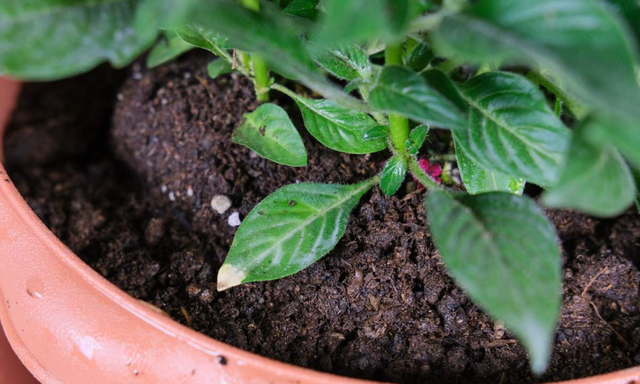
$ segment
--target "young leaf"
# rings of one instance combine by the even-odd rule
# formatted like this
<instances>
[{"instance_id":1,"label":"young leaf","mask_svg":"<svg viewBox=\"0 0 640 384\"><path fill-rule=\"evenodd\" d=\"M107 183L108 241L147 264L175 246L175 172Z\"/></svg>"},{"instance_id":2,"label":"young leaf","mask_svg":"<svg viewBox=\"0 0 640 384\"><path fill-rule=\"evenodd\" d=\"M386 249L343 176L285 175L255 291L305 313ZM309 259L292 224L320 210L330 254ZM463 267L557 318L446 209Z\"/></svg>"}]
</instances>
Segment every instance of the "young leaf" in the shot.
<instances>
[{"instance_id":1,"label":"young leaf","mask_svg":"<svg viewBox=\"0 0 640 384\"><path fill-rule=\"evenodd\" d=\"M404 60L404 65L417 72L423 71L428 65L434 57L434 54L430 47L426 44L421 42L417 42L416 46L412 49Z\"/></svg>"},{"instance_id":2,"label":"young leaf","mask_svg":"<svg viewBox=\"0 0 640 384\"><path fill-rule=\"evenodd\" d=\"M236 234L226 259L218 274L218 290L221 291L243 283L277 279L299 272L331 251L344 234L350 213L361 197L378 180L372 179L355 185L340 185L309 183L302 183L285 186L267 197L255 207L243 221Z\"/></svg>"},{"instance_id":3,"label":"young leaf","mask_svg":"<svg viewBox=\"0 0 640 384\"><path fill-rule=\"evenodd\" d=\"M545 204L554 207L574 208L596 216L605 217L612 217L621 213L632 204L636 196L636 188L633 176L626 162L615 148L605 143L600 145L592 144L583 137L583 127L579 127L574 133L572 142L566 164L561 174L560 182L542 196ZM594 121L589 121L585 124L599 124Z\"/></svg>"},{"instance_id":4,"label":"young leaf","mask_svg":"<svg viewBox=\"0 0 640 384\"><path fill-rule=\"evenodd\" d=\"M319 0L293 0L288 6L284 8L283 12L288 15L298 17L307 20L315 20L318 14L318 6Z\"/></svg>"},{"instance_id":5,"label":"young leaf","mask_svg":"<svg viewBox=\"0 0 640 384\"><path fill-rule=\"evenodd\" d=\"M225 38L210 30L194 25L183 25L172 30L182 39L186 42L194 46L207 50L220 57L226 57L230 56L226 52L229 47Z\"/></svg>"},{"instance_id":6,"label":"young leaf","mask_svg":"<svg viewBox=\"0 0 640 384\"><path fill-rule=\"evenodd\" d=\"M92 1L42 0L29 2L17 1L4 1L0 8L0 71L18 78L36 80L53 80L84 72L106 61L117 67L122 67L128 64L152 44L157 34L157 30L150 34L142 36L137 34L134 28L134 19L139 2L135 0L96 0Z\"/></svg>"},{"instance_id":7,"label":"young leaf","mask_svg":"<svg viewBox=\"0 0 640 384\"><path fill-rule=\"evenodd\" d=\"M423 124L416 127L411 130L409 139L410 141L410 146L417 151L419 151L424 143L428 134L430 127L427 125Z\"/></svg>"},{"instance_id":8,"label":"young leaf","mask_svg":"<svg viewBox=\"0 0 640 384\"><path fill-rule=\"evenodd\" d=\"M317 52L314 55L315 61L323 68L336 77L343 80L352 81L358 79L367 79L371 77L372 71L371 64L368 56L362 48L354 44L346 44L334 49L324 49L316 47Z\"/></svg>"},{"instance_id":9,"label":"young leaf","mask_svg":"<svg viewBox=\"0 0 640 384\"><path fill-rule=\"evenodd\" d=\"M337 151L354 154L365 154L380 151L387 148L386 137L370 138L365 138L365 134L371 129L379 126L373 118L365 113L346 108L333 101L323 99L319 100L309 99L282 88L284 93L293 98L301 111L306 128L316 139L329 148Z\"/></svg>"},{"instance_id":10,"label":"young leaf","mask_svg":"<svg viewBox=\"0 0 640 384\"><path fill-rule=\"evenodd\" d=\"M147 57L146 63L148 68L153 68L170 61L174 59L193 48L193 45L186 42L175 33L176 32L168 29L165 33L166 40L162 40L155 45Z\"/></svg>"},{"instance_id":11,"label":"young leaf","mask_svg":"<svg viewBox=\"0 0 640 384\"><path fill-rule=\"evenodd\" d=\"M463 97L472 106L469 119L469 128L465 131L454 131L455 140L462 148L466 155L483 168L510 175L518 175L529 181L545 186L552 185L556 182L569 146L570 132L549 107L543 94L532 84L520 75L503 72L488 72L471 79L461 87Z\"/></svg>"},{"instance_id":12,"label":"young leaf","mask_svg":"<svg viewBox=\"0 0 640 384\"><path fill-rule=\"evenodd\" d=\"M239 127L234 130L232 138L235 143L243 145L251 149L261 156L277 163L297 167L307 165L307 155L301 137L285 111L279 106L272 104L263 104L253 112L244 115L245 120Z\"/></svg>"},{"instance_id":13,"label":"young leaf","mask_svg":"<svg viewBox=\"0 0 640 384\"><path fill-rule=\"evenodd\" d=\"M521 178L510 176L496 172L484 169L476 164L468 157L457 143L455 145L456 157L462 180L468 193L473 195L482 193L498 191L509 192L518 195L522 195L525 185L525 181Z\"/></svg>"},{"instance_id":14,"label":"young leaf","mask_svg":"<svg viewBox=\"0 0 640 384\"><path fill-rule=\"evenodd\" d=\"M591 102L592 106L606 113L620 113L637 120L640 111L637 107L640 102L640 89L637 84L634 67L637 63L636 50L619 18L612 14L608 6L601 1L591 0L484 0L475 3L466 12L447 17L432 35L436 50L445 57L455 56L479 63L498 60L508 63L528 65L536 62L558 74L566 81L571 91Z\"/></svg>"},{"instance_id":15,"label":"young leaf","mask_svg":"<svg viewBox=\"0 0 640 384\"><path fill-rule=\"evenodd\" d=\"M207 71L209 76L213 79L217 78L219 76L233 72L231 65L227 61L220 59L216 59L212 61L207 65Z\"/></svg>"},{"instance_id":16,"label":"young leaf","mask_svg":"<svg viewBox=\"0 0 640 384\"><path fill-rule=\"evenodd\" d=\"M423 77L407 68L390 66L383 68L370 92L369 101L373 107L383 112L399 114L425 124L430 124L442 128L454 130L465 130L467 125L467 107L453 84L439 71L427 71Z\"/></svg>"},{"instance_id":17,"label":"young leaf","mask_svg":"<svg viewBox=\"0 0 640 384\"><path fill-rule=\"evenodd\" d=\"M558 246L558 240L553 227L543 213L530 199L502 192L494 192L477 195L456 194L435 190L428 194L425 205L431 233L450 274L475 302L492 316L502 321L523 343L529 351L532 370L539 374L544 371L550 356L555 327L561 304L561 257Z\"/></svg>"},{"instance_id":18,"label":"young leaf","mask_svg":"<svg viewBox=\"0 0 640 384\"><path fill-rule=\"evenodd\" d=\"M400 187L404 180L407 169L407 163L403 156L394 156L388 161L383 169L381 176L380 185L382 191L385 195L390 196L394 195Z\"/></svg>"}]
</instances>

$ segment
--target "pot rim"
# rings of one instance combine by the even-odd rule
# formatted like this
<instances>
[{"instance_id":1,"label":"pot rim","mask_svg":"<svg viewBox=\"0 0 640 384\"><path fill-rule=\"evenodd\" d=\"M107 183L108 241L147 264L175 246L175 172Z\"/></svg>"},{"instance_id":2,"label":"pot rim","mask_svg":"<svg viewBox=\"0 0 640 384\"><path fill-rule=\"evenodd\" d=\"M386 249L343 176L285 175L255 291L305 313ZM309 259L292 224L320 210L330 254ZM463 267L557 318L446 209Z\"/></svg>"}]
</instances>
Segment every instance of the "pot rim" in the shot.
<instances>
[{"instance_id":1,"label":"pot rim","mask_svg":"<svg viewBox=\"0 0 640 384\"><path fill-rule=\"evenodd\" d=\"M87 284L116 305L121 307L147 324L168 335L178 342L187 344L192 348L213 356L224 356L245 363L263 371L269 371L280 377L280 372L288 372L290 377L295 377L302 383L327 384L331 383L352 384L381 384L371 381L351 378L313 370L282 362L234 347L189 328L143 304L110 282L78 257L49 230L28 205L12 183L0 183L0 199L8 200L10 206L18 212L21 220L29 226L34 235L46 245L71 270ZM0 317L8 339L21 360L36 377L49 383L57 381L37 361L22 342L19 335L8 320L7 308L0 306ZM0 174L8 175L2 163L4 160L3 141L5 130L18 98L21 86L20 82L0 77L0 144ZM640 379L640 366L591 377L560 382L557 384L608 384L629 383Z\"/></svg>"}]
</instances>

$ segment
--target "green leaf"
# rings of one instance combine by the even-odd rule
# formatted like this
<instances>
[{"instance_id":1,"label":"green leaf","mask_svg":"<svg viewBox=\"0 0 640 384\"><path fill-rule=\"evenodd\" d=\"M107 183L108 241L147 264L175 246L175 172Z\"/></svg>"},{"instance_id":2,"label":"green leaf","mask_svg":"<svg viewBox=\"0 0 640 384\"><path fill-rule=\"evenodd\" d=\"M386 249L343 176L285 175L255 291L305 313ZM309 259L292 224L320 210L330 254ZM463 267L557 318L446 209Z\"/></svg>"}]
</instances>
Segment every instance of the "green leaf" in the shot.
<instances>
[{"instance_id":1,"label":"green leaf","mask_svg":"<svg viewBox=\"0 0 640 384\"><path fill-rule=\"evenodd\" d=\"M305 126L312 136L327 147L337 151L354 154L365 154L380 151L387 148L386 137L375 138L371 137L365 138L365 134L371 129L380 126L373 118L365 113L346 108L333 101L324 99L316 100L305 98L284 88L277 88L292 98L301 110Z\"/></svg>"},{"instance_id":2,"label":"green leaf","mask_svg":"<svg viewBox=\"0 0 640 384\"><path fill-rule=\"evenodd\" d=\"M233 70L231 66L227 61L221 59L217 59L210 62L207 66L207 71L209 76L213 79L217 78L219 76L226 74L231 73Z\"/></svg>"},{"instance_id":3,"label":"green leaf","mask_svg":"<svg viewBox=\"0 0 640 384\"><path fill-rule=\"evenodd\" d=\"M626 19L627 24L632 31L635 37L636 41L636 46L640 39L640 7L636 0L607 0L607 2L614 6L621 16Z\"/></svg>"},{"instance_id":4,"label":"green leaf","mask_svg":"<svg viewBox=\"0 0 640 384\"><path fill-rule=\"evenodd\" d=\"M364 133L364 137L363 137L365 141L378 140L386 140L389 136L390 132L388 126L377 125L370 128L366 129Z\"/></svg>"},{"instance_id":5,"label":"green leaf","mask_svg":"<svg viewBox=\"0 0 640 384\"><path fill-rule=\"evenodd\" d=\"M288 6L284 8L283 12L288 15L298 17L307 20L315 20L318 14L318 6L319 0L293 0Z\"/></svg>"},{"instance_id":6,"label":"green leaf","mask_svg":"<svg viewBox=\"0 0 640 384\"><path fill-rule=\"evenodd\" d=\"M243 283L277 279L296 273L310 265L332 250L344 233L349 219L350 213L361 197L377 180L371 179L355 185L340 185L309 183L302 183L285 186L267 197L255 207L243 221L236 234L226 259L218 274L218 290L221 291Z\"/></svg>"},{"instance_id":7,"label":"green leaf","mask_svg":"<svg viewBox=\"0 0 640 384\"><path fill-rule=\"evenodd\" d=\"M585 135L591 143L599 144L606 142L612 144L617 147L619 151L623 153L627 159L635 165L640 167L640 127L637 122L627 121L609 118L602 116L598 116L599 124L591 124L586 127Z\"/></svg>"},{"instance_id":8,"label":"green leaf","mask_svg":"<svg viewBox=\"0 0 640 384\"><path fill-rule=\"evenodd\" d=\"M186 42L194 46L207 50L220 57L224 57L228 58L229 56L226 52L229 48L227 40L217 33L207 29L194 25L183 25L172 30L182 39Z\"/></svg>"},{"instance_id":9,"label":"green leaf","mask_svg":"<svg viewBox=\"0 0 640 384\"><path fill-rule=\"evenodd\" d=\"M428 125L423 124L416 127L411 130L409 139L410 141L410 147L414 148L417 152L420 150L425 141L430 129Z\"/></svg>"},{"instance_id":10,"label":"green leaf","mask_svg":"<svg viewBox=\"0 0 640 384\"><path fill-rule=\"evenodd\" d=\"M337 78L349 81L360 79L369 79L372 74L372 68L367 53L359 46L352 44L346 44L334 49L328 49L316 48L317 52L314 56L315 61L323 68Z\"/></svg>"},{"instance_id":11,"label":"green leaf","mask_svg":"<svg viewBox=\"0 0 640 384\"><path fill-rule=\"evenodd\" d=\"M133 0L34 0L31 1L3 1L0 5L0 71L18 78L34 80L53 80L85 72L103 62L107 61L117 67L123 67L132 61L153 43L158 32L141 37L134 29L135 16L139 1Z\"/></svg>"},{"instance_id":12,"label":"green leaf","mask_svg":"<svg viewBox=\"0 0 640 384\"><path fill-rule=\"evenodd\" d=\"M263 104L253 112L244 115L245 120L239 127L234 130L232 138L235 143L243 145L251 149L261 156L277 163L297 167L307 165L307 155L301 137L285 111L279 106L272 104Z\"/></svg>"},{"instance_id":13,"label":"green leaf","mask_svg":"<svg viewBox=\"0 0 640 384\"><path fill-rule=\"evenodd\" d=\"M314 34L314 40L318 41L326 45L334 45L346 43L363 43L372 38L380 36L388 27L386 16L386 0L324 0L323 5L326 13L321 19L322 23L320 29Z\"/></svg>"},{"instance_id":14,"label":"green leaf","mask_svg":"<svg viewBox=\"0 0 640 384\"><path fill-rule=\"evenodd\" d=\"M456 130L465 130L467 125L467 106L461 99L455 86L440 71L427 71L423 77L407 68L391 66L383 68L370 92L369 101L373 107L383 112L399 114L425 124L434 125L441 128Z\"/></svg>"},{"instance_id":15,"label":"green leaf","mask_svg":"<svg viewBox=\"0 0 640 384\"><path fill-rule=\"evenodd\" d=\"M454 138L468 156L482 168L509 175L515 175L543 186L552 185L556 182L568 150L571 133L548 106L544 95L532 84L520 75L503 72L487 72L468 81L461 87L463 97L472 106L469 118L469 128L465 131L454 131Z\"/></svg>"},{"instance_id":16,"label":"green leaf","mask_svg":"<svg viewBox=\"0 0 640 384\"><path fill-rule=\"evenodd\" d=\"M468 193L473 195L482 193L499 191L512 193L518 195L522 195L525 185L525 181L521 178L509 176L496 172L484 169L476 164L465 154L463 149L455 142L456 161L458 165L463 183Z\"/></svg>"},{"instance_id":17,"label":"green leaf","mask_svg":"<svg viewBox=\"0 0 640 384\"><path fill-rule=\"evenodd\" d=\"M447 17L432 35L437 52L447 57L454 56L480 63L499 60L505 63L529 65L536 63L551 70L565 80L571 92L585 99L602 112L623 115L637 120L640 111L637 107L640 102L640 89L636 80L634 67L637 63L636 51L626 29L605 3L595 0L485 0L476 3L465 12Z\"/></svg>"},{"instance_id":18,"label":"green leaf","mask_svg":"<svg viewBox=\"0 0 640 384\"><path fill-rule=\"evenodd\" d=\"M146 63L148 68L153 68L170 61L178 57L184 53L192 49L194 46L186 42L182 39L172 30L167 30L165 34L166 39L159 42L152 49L147 57Z\"/></svg>"},{"instance_id":19,"label":"green leaf","mask_svg":"<svg viewBox=\"0 0 640 384\"><path fill-rule=\"evenodd\" d=\"M636 189L638 192L636 198L636 205L638 209L639 214L640 212L640 167L632 167L632 173L633 173L636 185Z\"/></svg>"},{"instance_id":20,"label":"green leaf","mask_svg":"<svg viewBox=\"0 0 640 384\"><path fill-rule=\"evenodd\" d=\"M434 54L431 48L426 44L421 42L417 42L417 45L412 49L404 60L404 65L417 72L423 71L428 65L434 57Z\"/></svg>"},{"instance_id":21,"label":"green leaf","mask_svg":"<svg viewBox=\"0 0 640 384\"><path fill-rule=\"evenodd\" d=\"M583 137L584 127L578 127L574 132L573 138L566 165L561 174L560 182L543 195L543 202L552 207L574 208L595 216L610 217L620 214L633 203L637 192L633 176L625 160L613 146L600 143L599 145L591 143ZM599 124L594 121L588 121L584 124Z\"/></svg>"},{"instance_id":22,"label":"green leaf","mask_svg":"<svg viewBox=\"0 0 640 384\"><path fill-rule=\"evenodd\" d=\"M403 156L394 156L388 161L383 169L381 176L380 185L382 191L385 195L390 196L394 195L400 187L404 180L407 169L407 163Z\"/></svg>"},{"instance_id":23,"label":"green leaf","mask_svg":"<svg viewBox=\"0 0 640 384\"><path fill-rule=\"evenodd\" d=\"M532 370L539 375L545 371L550 354L561 302L561 257L558 246L558 240L552 225L537 206L528 198L501 192L494 192L477 195L456 194L435 190L428 194L425 205L431 233L450 274L475 302L492 316L502 321L523 343L529 351Z\"/></svg>"}]
</instances>

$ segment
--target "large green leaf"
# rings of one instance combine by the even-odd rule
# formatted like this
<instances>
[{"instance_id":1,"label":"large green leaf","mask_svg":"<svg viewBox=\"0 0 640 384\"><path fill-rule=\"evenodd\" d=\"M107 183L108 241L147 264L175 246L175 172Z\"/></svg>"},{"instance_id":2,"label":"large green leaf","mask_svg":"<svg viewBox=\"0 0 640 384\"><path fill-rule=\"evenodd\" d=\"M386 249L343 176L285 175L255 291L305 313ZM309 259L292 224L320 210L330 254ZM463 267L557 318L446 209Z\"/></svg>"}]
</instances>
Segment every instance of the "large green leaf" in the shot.
<instances>
[{"instance_id":1,"label":"large green leaf","mask_svg":"<svg viewBox=\"0 0 640 384\"><path fill-rule=\"evenodd\" d=\"M614 147L605 143L595 144L591 143L583 137L583 127L579 127L574 134L566 165L557 184L542 196L546 204L553 207L561 207L574 208L596 216L607 217L615 216L621 213L632 204L636 196L636 188L632 173L624 159ZM594 121L589 121L585 124L600 124Z\"/></svg>"},{"instance_id":2,"label":"large green leaf","mask_svg":"<svg viewBox=\"0 0 640 384\"><path fill-rule=\"evenodd\" d=\"M634 66L637 62L636 50L622 22L606 4L598 0L484 0L475 3L466 12L448 17L432 35L437 51L447 57L456 56L477 62L492 62L499 61L529 65L536 62L558 74L567 82L570 91L590 102L592 106L606 113L622 114L635 119L640 115L640 90L636 81Z\"/></svg>"},{"instance_id":3,"label":"large green leaf","mask_svg":"<svg viewBox=\"0 0 640 384\"><path fill-rule=\"evenodd\" d=\"M301 111L306 129L320 142L327 147L337 151L354 154L363 154L381 151L387 147L386 136L370 138L365 135L368 130L380 126L372 117L365 113L346 108L333 101L324 99L317 100L305 98L284 88L277 87L282 91L294 99Z\"/></svg>"},{"instance_id":4,"label":"large green leaf","mask_svg":"<svg viewBox=\"0 0 640 384\"><path fill-rule=\"evenodd\" d=\"M475 302L492 316L500 320L522 341L529 351L532 370L536 373L543 373L550 356L555 327L561 304L561 258L556 234L552 225L537 206L530 199L502 192L495 192L477 195L455 194L437 190L430 192L426 199L426 209L431 233L450 274Z\"/></svg>"},{"instance_id":5,"label":"large green leaf","mask_svg":"<svg viewBox=\"0 0 640 384\"><path fill-rule=\"evenodd\" d=\"M193 48L193 45L186 42L181 38L172 30L165 31L165 39L158 42L148 54L146 64L150 69L170 61L174 59Z\"/></svg>"},{"instance_id":6,"label":"large green leaf","mask_svg":"<svg viewBox=\"0 0 640 384\"><path fill-rule=\"evenodd\" d=\"M510 176L500 173L484 169L476 164L465 154L463 149L456 143L455 148L457 162L463 183L468 193L473 195L482 193L500 191L513 193L519 195L523 193L525 182L522 178Z\"/></svg>"},{"instance_id":7,"label":"large green leaf","mask_svg":"<svg viewBox=\"0 0 640 384\"><path fill-rule=\"evenodd\" d=\"M243 283L276 279L293 274L305 268L325 255L335 246L344 233L349 219L350 213L361 197L377 180L371 179L355 185L340 185L309 183L302 183L285 186L267 197L254 208L244 220L238 230L226 259L218 274L218 290L224 290Z\"/></svg>"},{"instance_id":8,"label":"large green leaf","mask_svg":"<svg viewBox=\"0 0 640 384\"><path fill-rule=\"evenodd\" d=\"M406 159L402 156L396 155L387 162L381 174L380 186L383 193L388 196L394 195L400 187L405 178L405 176L407 169L407 164Z\"/></svg>"},{"instance_id":9,"label":"large green leaf","mask_svg":"<svg viewBox=\"0 0 640 384\"><path fill-rule=\"evenodd\" d=\"M430 124L442 128L454 130L465 130L467 125L467 107L453 84L440 71L427 71L424 76L419 75L407 68L390 66L383 68L370 91L369 100L370 104L379 111L399 114L425 124Z\"/></svg>"},{"instance_id":10,"label":"large green leaf","mask_svg":"<svg viewBox=\"0 0 640 384\"><path fill-rule=\"evenodd\" d=\"M263 104L253 112L244 115L245 121L234 130L232 138L234 142L248 147L261 156L277 163L296 167L307 165L307 154L300 136L286 112L279 106L272 104Z\"/></svg>"},{"instance_id":11,"label":"large green leaf","mask_svg":"<svg viewBox=\"0 0 640 384\"><path fill-rule=\"evenodd\" d=\"M532 84L520 75L503 72L489 72L471 79L461 87L463 97L472 106L469 119L469 128L465 131L454 131L454 136L457 142L471 159L483 168L509 175L518 175L526 180L545 186L554 184L562 167L569 146L570 132L549 107L543 94Z\"/></svg>"},{"instance_id":12,"label":"large green leaf","mask_svg":"<svg viewBox=\"0 0 640 384\"><path fill-rule=\"evenodd\" d=\"M370 78L372 74L372 70L368 55L362 48L354 44L346 44L334 49L328 49L316 48L317 52L314 55L315 61L323 68L339 79L350 81L358 79L366 79Z\"/></svg>"},{"instance_id":13,"label":"large green leaf","mask_svg":"<svg viewBox=\"0 0 640 384\"><path fill-rule=\"evenodd\" d=\"M15 1L5 0L0 3L0 71L19 78L37 80L53 80L85 72L99 64L106 61L117 67L125 66L153 43L158 31L143 37L137 34L134 25L138 0L47 0Z\"/></svg>"}]
</instances>

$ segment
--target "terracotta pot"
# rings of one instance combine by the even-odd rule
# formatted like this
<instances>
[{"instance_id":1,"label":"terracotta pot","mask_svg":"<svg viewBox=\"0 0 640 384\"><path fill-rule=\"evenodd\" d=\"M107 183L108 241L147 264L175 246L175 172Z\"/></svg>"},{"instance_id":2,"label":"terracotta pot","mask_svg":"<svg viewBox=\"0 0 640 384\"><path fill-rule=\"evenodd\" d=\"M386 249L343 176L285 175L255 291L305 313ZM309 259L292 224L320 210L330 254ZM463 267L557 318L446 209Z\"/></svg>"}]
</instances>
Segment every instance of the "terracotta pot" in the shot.
<instances>
[{"instance_id":1,"label":"terracotta pot","mask_svg":"<svg viewBox=\"0 0 640 384\"><path fill-rule=\"evenodd\" d=\"M85 264L55 237L28 207L0 164L0 318L7 337L17 355L31 373L43 383L85 384L90 383L256 383L362 384L366 381L343 378L289 365L246 352L212 339L183 326L121 291ZM18 83L0 79L0 159L2 155L2 134L19 91ZM606 375L569 382L573 384L626 384L640 382L640 366Z\"/></svg>"}]
</instances>

